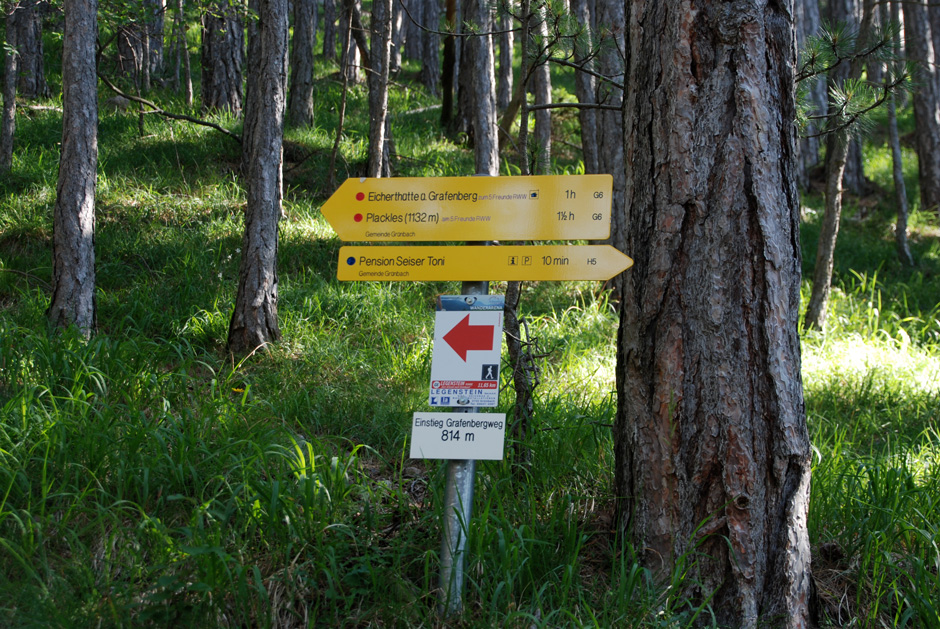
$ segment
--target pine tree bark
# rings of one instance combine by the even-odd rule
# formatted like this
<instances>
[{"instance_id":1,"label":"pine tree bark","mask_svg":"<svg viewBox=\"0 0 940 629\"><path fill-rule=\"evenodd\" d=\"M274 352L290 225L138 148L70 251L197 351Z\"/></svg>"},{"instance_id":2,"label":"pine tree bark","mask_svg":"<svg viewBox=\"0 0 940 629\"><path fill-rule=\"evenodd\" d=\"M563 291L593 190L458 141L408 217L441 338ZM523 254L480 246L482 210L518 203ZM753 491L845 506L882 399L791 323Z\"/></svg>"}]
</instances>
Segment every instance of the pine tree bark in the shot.
<instances>
[{"instance_id":1,"label":"pine tree bark","mask_svg":"<svg viewBox=\"0 0 940 629\"><path fill-rule=\"evenodd\" d=\"M422 31L422 47L421 51L422 67L420 80L431 95L436 96L440 95L441 71L440 49L441 45L440 38L437 32L440 28L441 14L440 0L426 0L423 12L424 25L431 31Z\"/></svg>"},{"instance_id":2,"label":"pine tree bark","mask_svg":"<svg viewBox=\"0 0 940 629\"><path fill-rule=\"evenodd\" d=\"M337 39L337 4L336 0L324 0L323 7L324 22L323 39L323 56L328 59L334 59L337 53L336 49Z\"/></svg>"},{"instance_id":3,"label":"pine tree bark","mask_svg":"<svg viewBox=\"0 0 940 629\"><path fill-rule=\"evenodd\" d=\"M97 0L64 0L64 23L62 76L63 86L63 128L56 200L53 217L53 287L50 305L46 314L51 324L56 327L74 326L87 338L96 327L95 276L95 193L97 158L97 83L95 63L95 44L97 33Z\"/></svg>"},{"instance_id":4,"label":"pine tree bark","mask_svg":"<svg viewBox=\"0 0 940 629\"><path fill-rule=\"evenodd\" d=\"M914 0L902 3L903 9L906 52L908 58L917 64L914 76L917 87L913 94L913 105L916 130L915 136L918 159L918 171L920 187L921 209L940 213L940 116L937 111L940 106L940 79L934 64L935 54L926 4L926 0Z\"/></svg>"},{"instance_id":5,"label":"pine tree bark","mask_svg":"<svg viewBox=\"0 0 940 629\"><path fill-rule=\"evenodd\" d=\"M371 70L368 81L369 87L369 156L367 177L382 177L386 153L386 124L388 112L388 90L389 68L391 54L392 0L374 0L372 9Z\"/></svg>"},{"instance_id":6,"label":"pine tree bark","mask_svg":"<svg viewBox=\"0 0 940 629\"><path fill-rule=\"evenodd\" d=\"M42 16L38 0L19 0L15 21L17 49L19 53L17 61L17 90L21 97L28 99L42 98L50 96L50 91L44 75L44 50L42 34Z\"/></svg>"},{"instance_id":7,"label":"pine tree bark","mask_svg":"<svg viewBox=\"0 0 940 629\"><path fill-rule=\"evenodd\" d=\"M611 237L607 242L626 253L626 231L624 203L626 183L624 176L624 160L622 116L619 111L597 110L597 132L598 172L612 174L613 180L611 210ZM625 50L625 32L621 25L625 24L625 3L617 0L597 0L595 6L597 31L604 41L598 55L596 67L600 74L611 79L614 83L598 80L596 102L607 105L620 106L623 102L623 90L616 85L624 85L624 60L620 51Z\"/></svg>"},{"instance_id":8,"label":"pine tree bark","mask_svg":"<svg viewBox=\"0 0 940 629\"><path fill-rule=\"evenodd\" d=\"M244 6L239 0L230 3L226 0L214 0L213 4L205 10L202 16L202 54L201 61L202 73L201 90L203 111L217 110L228 111L237 116L241 114L243 104L242 91L245 40L242 14Z\"/></svg>"},{"instance_id":9,"label":"pine tree bark","mask_svg":"<svg viewBox=\"0 0 940 629\"><path fill-rule=\"evenodd\" d=\"M628 4L627 92L624 114L628 249L636 265L625 273L618 343L615 487L622 530L630 533L642 562L664 579L693 551L695 560L684 564L683 595L694 604L707 603L719 627L810 626L810 553L807 524L811 461L801 382L797 323L800 296L799 199L797 192L792 4L751 0L689 8L687 0L642 0Z\"/></svg>"},{"instance_id":10,"label":"pine tree bark","mask_svg":"<svg viewBox=\"0 0 940 629\"><path fill-rule=\"evenodd\" d=\"M288 0L252 0L250 7L257 15L249 34L253 62L249 67L243 142L247 201L237 297L228 335L228 348L233 354L242 355L260 349L281 337L277 309L278 293L277 260L278 238L278 224L281 214L283 121L286 104L288 37Z\"/></svg>"},{"instance_id":11,"label":"pine tree bark","mask_svg":"<svg viewBox=\"0 0 940 629\"><path fill-rule=\"evenodd\" d=\"M864 172L864 166L859 142L855 138L850 138L844 171L842 185L844 189L856 195L864 194L866 186ZM851 29L858 28L861 20L861 12L858 0L830 0L829 5L829 22L834 25L842 24ZM849 74L849 64L842 63L835 67L829 74L827 78L829 86L841 87ZM828 146L833 142L838 142L836 138L830 135L827 141L827 161L838 149L834 146ZM835 114L834 108L829 114Z\"/></svg>"},{"instance_id":12,"label":"pine tree bark","mask_svg":"<svg viewBox=\"0 0 940 629\"><path fill-rule=\"evenodd\" d=\"M498 38L498 51L497 105L498 111L505 111L509 105L513 95L513 69L514 47L514 34L513 30L514 19L508 10L500 10L498 14L499 33Z\"/></svg>"},{"instance_id":13,"label":"pine tree bark","mask_svg":"<svg viewBox=\"0 0 940 629\"><path fill-rule=\"evenodd\" d=\"M497 129L494 57L492 38L489 34L493 25L493 16L491 6L486 0L469 0L466 9L466 19L476 27L476 32L482 34L471 36L467 41L468 61L472 68L467 77L472 106L469 118L473 136L476 173L497 176L499 172L499 161Z\"/></svg>"},{"instance_id":14,"label":"pine tree bark","mask_svg":"<svg viewBox=\"0 0 940 629\"><path fill-rule=\"evenodd\" d=\"M596 82L594 77L593 49L590 8L587 0L571 0L571 11L581 30L575 42L574 62L584 67L586 71L577 70L575 74L575 93L579 103L589 105L595 103ZM597 111L591 108L580 108L579 112L582 152L586 174L598 173L599 161L597 142Z\"/></svg>"},{"instance_id":15,"label":"pine tree bark","mask_svg":"<svg viewBox=\"0 0 940 629\"><path fill-rule=\"evenodd\" d=\"M807 126L806 132L800 140L799 147L800 154L799 167L799 184L804 190L809 188L811 171L819 165L821 144L819 137L812 137L819 131L816 123L810 122ZM818 35L821 27L821 18L819 0L795 0L795 19L797 27L797 44L798 50L802 49L808 39ZM807 90L807 98L809 102L809 116L820 116L825 115L827 108L827 93L825 77L816 77L806 80L811 82Z\"/></svg>"},{"instance_id":16,"label":"pine tree bark","mask_svg":"<svg viewBox=\"0 0 940 629\"><path fill-rule=\"evenodd\" d=\"M15 2L5 2L2 6L5 19L5 41L3 87L2 91L3 99L2 119L0 119L0 174L7 173L11 170L15 129L16 100L18 65L18 55L13 53L18 48L17 35L18 8Z\"/></svg>"},{"instance_id":17,"label":"pine tree bark","mask_svg":"<svg viewBox=\"0 0 940 629\"><path fill-rule=\"evenodd\" d=\"M294 24L290 57L290 85L288 105L288 118L294 126L309 126L313 124L314 118L313 87L314 57L314 47L316 39L317 11L317 0L293 0Z\"/></svg>"},{"instance_id":18,"label":"pine tree bark","mask_svg":"<svg viewBox=\"0 0 940 629\"><path fill-rule=\"evenodd\" d=\"M902 263L913 267L915 263L908 244L907 230L909 209L905 182L903 174L903 163L896 109L896 98L893 92L888 97L888 114L889 142L892 153L892 173L895 190L895 197L897 209L897 220L895 230L895 240L898 256ZM899 2L894 1L881 6L882 24L895 23L900 23L900 11ZM897 71L904 71L900 64L888 62L883 82L888 85ZM893 44L895 53L900 57L900 35L896 33Z\"/></svg>"},{"instance_id":19,"label":"pine tree bark","mask_svg":"<svg viewBox=\"0 0 940 629\"><path fill-rule=\"evenodd\" d=\"M551 112L547 109L536 109L534 113L535 122L534 129L534 137L536 152L534 163L534 174L544 175L549 173L551 162ZM551 104L551 91L552 87L549 63L546 59L534 69L533 83L534 101L536 105L546 105ZM548 41L549 33L549 27L548 23L552 10L544 4L538 8L536 15L538 22L536 27L540 41Z\"/></svg>"}]
</instances>

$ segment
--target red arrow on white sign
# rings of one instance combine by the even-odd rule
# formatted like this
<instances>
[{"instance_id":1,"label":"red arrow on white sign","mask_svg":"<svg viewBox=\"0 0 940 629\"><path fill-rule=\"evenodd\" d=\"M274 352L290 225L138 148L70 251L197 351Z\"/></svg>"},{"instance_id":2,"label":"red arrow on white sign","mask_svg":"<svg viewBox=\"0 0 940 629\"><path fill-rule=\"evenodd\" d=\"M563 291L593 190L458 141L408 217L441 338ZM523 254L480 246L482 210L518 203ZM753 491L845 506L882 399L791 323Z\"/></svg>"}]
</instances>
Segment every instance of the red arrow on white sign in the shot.
<instances>
[{"instance_id":1,"label":"red arrow on white sign","mask_svg":"<svg viewBox=\"0 0 940 629\"><path fill-rule=\"evenodd\" d=\"M470 315L468 314L442 338L466 363L468 351L493 351L494 335L494 325L471 325L469 321Z\"/></svg>"}]
</instances>

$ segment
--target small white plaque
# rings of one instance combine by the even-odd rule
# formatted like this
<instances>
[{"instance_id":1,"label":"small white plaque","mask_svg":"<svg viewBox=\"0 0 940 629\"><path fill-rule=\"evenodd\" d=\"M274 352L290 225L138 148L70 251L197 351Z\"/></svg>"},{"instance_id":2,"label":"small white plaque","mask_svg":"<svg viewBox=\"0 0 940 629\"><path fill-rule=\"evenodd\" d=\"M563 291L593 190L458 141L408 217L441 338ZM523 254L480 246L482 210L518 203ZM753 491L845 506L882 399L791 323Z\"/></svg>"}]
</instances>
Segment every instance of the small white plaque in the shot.
<instances>
[{"instance_id":1,"label":"small white plaque","mask_svg":"<svg viewBox=\"0 0 940 629\"><path fill-rule=\"evenodd\" d=\"M501 460L503 456L505 431L505 413L429 412L416 412L413 419L410 457L414 459L473 460Z\"/></svg>"}]
</instances>

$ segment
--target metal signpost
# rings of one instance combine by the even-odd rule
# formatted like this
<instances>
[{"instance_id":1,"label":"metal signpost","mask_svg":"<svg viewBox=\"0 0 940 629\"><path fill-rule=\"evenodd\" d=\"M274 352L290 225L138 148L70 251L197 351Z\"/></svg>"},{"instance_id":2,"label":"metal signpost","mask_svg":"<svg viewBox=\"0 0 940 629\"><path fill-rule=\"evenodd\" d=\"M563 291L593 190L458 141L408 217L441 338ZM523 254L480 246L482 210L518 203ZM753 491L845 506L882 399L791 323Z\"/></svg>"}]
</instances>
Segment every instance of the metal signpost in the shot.
<instances>
[{"instance_id":1,"label":"metal signpost","mask_svg":"<svg viewBox=\"0 0 940 629\"><path fill-rule=\"evenodd\" d=\"M449 616L461 611L466 545L472 509L476 460L502 460L505 431L505 414L478 412L480 408L497 406L502 325L502 296L488 296L489 280L606 280L631 267L633 260L607 245L543 245L481 246L479 242L465 246L345 246L340 249L337 276L343 281L463 281L461 296L440 296L434 343L429 404L433 407L451 407L449 412L414 412L410 458L448 459L441 559L441 613ZM560 240L606 239L610 232L611 175L566 176L399 178L349 178L323 206L322 213L344 241L427 241Z\"/></svg>"}]
</instances>

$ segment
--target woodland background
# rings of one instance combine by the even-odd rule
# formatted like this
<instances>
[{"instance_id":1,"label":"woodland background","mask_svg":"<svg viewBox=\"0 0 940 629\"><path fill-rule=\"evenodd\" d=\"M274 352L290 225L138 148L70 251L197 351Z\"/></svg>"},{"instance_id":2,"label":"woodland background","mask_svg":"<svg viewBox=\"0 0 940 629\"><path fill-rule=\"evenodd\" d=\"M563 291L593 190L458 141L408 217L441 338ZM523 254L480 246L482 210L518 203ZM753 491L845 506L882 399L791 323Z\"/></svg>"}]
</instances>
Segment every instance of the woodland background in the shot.
<instances>
[{"instance_id":1,"label":"woodland background","mask_svg":"<svg viewBox=\"0 0 940 629\"><path fill-rule=\"evenodd\" d=\"M438 626L436 587L443 485L441 462L407 459L410 415L426 403L435 295L460 291L454 284L336 282L338 241L318 207L348 175L461 176L480 169L468 81L482 73L467 63L474 4L415 2L379 4L293 2L284 100L283 197L278 206L276 329L262 351L230 351L252 174L244 160L247 67L261 59L244 50L252 13L239 3L146 0L102 3L97 9L97 187L94 205L95 297L93 325L51 334L53 217L63 134L62 93L63 6L27 0L5 3L6 61L4 76L4 172L0 190L0 618L5 625ZM801 327L804 392L814 452L809 526L818 622L825 625L940 627L940 468L940 283L939 194L939 97L940 8L919 3L797 2L793 16L804 55L796 70L804 105L800 176L804 303L831 278L828 305ZM700 554L691 550L664 581L649 571L614 524L613 437L618 294L599 282L523 284L520 309L534 361L532 415L522 446L528 457L480 465L470 543L466 607L454 626L686 626L716 617L710 601L687 596ZM622 172L622 40L623 4L571 0L567 5L492 7L493 77L501 126L498 174ZM386 105L374 80L377 25L386 25L389 47ZM839 170L824 159L828 138L846 136L844 194L831 192ZM515 396L507 378L499 411L513 412ZM533 38L506 38L529 17ZM544 107L549 104L597 104L599 108Z\"/></svg>"}]
</instances>

